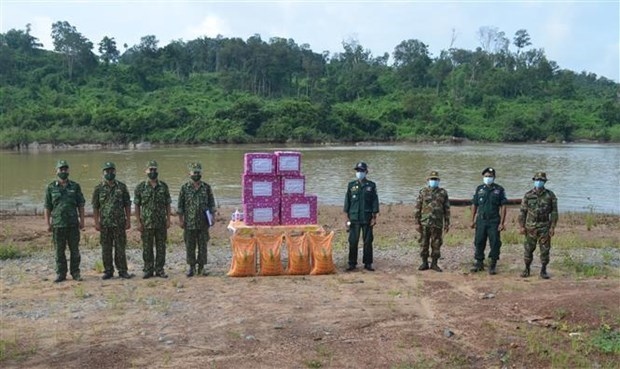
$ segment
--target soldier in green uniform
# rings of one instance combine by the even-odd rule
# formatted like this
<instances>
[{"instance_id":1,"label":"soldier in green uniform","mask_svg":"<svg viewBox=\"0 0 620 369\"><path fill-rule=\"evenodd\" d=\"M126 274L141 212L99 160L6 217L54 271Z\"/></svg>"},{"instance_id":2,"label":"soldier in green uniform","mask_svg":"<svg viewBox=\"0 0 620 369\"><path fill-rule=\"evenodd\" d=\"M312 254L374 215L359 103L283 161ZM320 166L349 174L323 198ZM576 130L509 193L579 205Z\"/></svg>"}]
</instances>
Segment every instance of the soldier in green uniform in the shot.
<instances>
[{"instance_id":1,"label":"soldier in green uniform","mask_svg":"<svg viewBox=\"0 0 620 369\"><path fill-rule=\"evenodd\" d=\"M158 179L158 166L156 161L152 160L147 163L145 173L149 179L138 184L134 192L135 215L138 222L138 230L141 234L143 249L144 271L143 279L151 278L154 274L162 278L168 278L164 270L166 255L167 230L170 226L171 202L171 198L168 187L166 183ZM155 243L155 248L156 256L154 256L153 247Z\"/></svg>"},{"instance_id":2,"label":"soldier in green uniform","mask_svg":"<svg viewBox=\"0 0 620 369\"><path fill-rule=\"evenodd\" d=\"M487 237L489 241L490 251L488 256L490 260L489 270L489 274L493 275L496 274L496 263L500 256L501 240L500 232L505 229L506 209L507 198L503 187L495 183L496 172L494 168L489 167L482 170L483 184L476 188L472 201L472 209L471 207L472 219L471 228L475 229L475 238L474 242L475 248L475 263L470 272L478 272L484 270L484 262L486 242Z\"/></svg>"},{"instance_id":3,"label":"soldier in green uniform","mask_svg":"<svg viewBox=\"0 0 620 369\"><path fill-rule=\"evenodd\" d=\"M184 238L189 269L186 275L191 278L197 271L197 275L207 275L207 271L204 268L207 262L207 244L209 240L209 229L210 225L206 213L208 210L214 217L215 213L215 205L214 196L210 185L202 181L202 167L200 163L191 163L188 167L190 180L181 186L178 201L178 213L180 225L184 230ZM196 249L198 249L198 253L196 256Z\"/></svg>"},{"instance_id":4,"label":"soldier in green uniform","mask_svg":"<svg viewBox=\"0 0 620 369\"><path fill-rule=\"evenodd\" d=\"M70 272L74 280L81 281L80 270L81 255L79 250L80 230L84 228L84 208L85 200L79 184L68 179L69 175L69 166L66 160L59 160L56 165L56 171L58 179L52 182L47 186L45 200L45 219L48 231L52 232L53 241L55 248L55 257L57 278L53 281L57 283L66 280L67 268L67 262L65 251L68 245L70 253Z\"/></svg>"},{"instance_id":5,"label":"soldier in green uniform","mask_svg":"<svg viewBox=\"0 0 620 369\"><path fill-rule=\"evenodd\" d=\"M376 219L379 212L379 203L376 184L366 178L368 173L368 168L367 164L363 162L358 162L354 168L356 175L356 180L349 182L344 203L344 212L346 215L347 226L349 230L349 251L347 271L352 271L356 269L358 254L358 245L361 232L363 241L363 258L364 268L369 271L374 271L373 265L373 228L376 224Z\"/></svg>"},{"instance_id":6,"label":"soldier in green uniform","mask_svg":"<svg viewBox=\"0 0 620 369\"><path fill-rule=\"evenodd\" d=\"M95 227L100 233L100 242L102 249L102 256L104 268L103 280L113 278L114 267L113 262L116 266L119 276L124 279L130 279L133 275L128 273L126 254L126 230L130 229L131 203L129 192L126 185L116 179L116 171L114 162L107 162L102 165L103 181L96 186L93 193L92 202Z\"/></svg>"},{"instance_id":7,"label":"soldier in green uniform","mask_svg":"<svg viewBox=\"0 0 620 369\"><path fill-rule=\"evenodd\" d=\"M414 214L416 229L420 234L419 243L422 263L417 270L428 270L429 245L430 245L432 262L431 261L430 269L440 272L442 271L437 262L441 255L440 250L443 240L443 232L448 232L450 224L450 206L448 192L439 186L440 179L437 171L431 171L427 179L427 186L420 190L416 202Z\"/></svg>"},{"instance_id":8,"label":"soldier in green uniform","mask_svg":"<svg viewBox=\"0 0 620 369\"><path fill-rule=\"evenodd\" d=\"M524 251L524 256L525 268L521 274L524 278L530 276L530 266L532 262L534 252L538 243L540 246L540 257L542 266L540 273L541 278L545 279L549 279L546 268L550 259L551 238L554 234L558 219L557 198L553 192L545 188L547 177L545 172L537 172L532 179L535 186L524 195L520 208L520 214L518 220L520 227L520 233L525 234Z\"/></svg>"}]
</instances>

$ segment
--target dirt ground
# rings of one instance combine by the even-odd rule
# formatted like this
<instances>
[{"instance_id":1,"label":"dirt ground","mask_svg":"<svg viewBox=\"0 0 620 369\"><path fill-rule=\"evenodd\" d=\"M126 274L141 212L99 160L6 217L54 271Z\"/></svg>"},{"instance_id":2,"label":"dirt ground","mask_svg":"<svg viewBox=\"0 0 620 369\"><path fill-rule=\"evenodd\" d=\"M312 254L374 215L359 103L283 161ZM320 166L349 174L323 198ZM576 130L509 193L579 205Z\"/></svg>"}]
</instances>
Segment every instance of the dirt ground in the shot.
<instances>
[{"instance_id":1,"label":"dirt ground","mask_svg":"<svg viewBox=\"0 0 620 369\"><path fill-rule=\"evenodd\" d=\"M322 276L226 277L231 258L226 226L232 209L220 209L216 225L212 230L207 277L185 278L184 250L178 225L171 227L167 264L168 279L141 279L142 263L138 232L129 230L129 265L136 278L101 281L97 266L101 256L90 217L82 237L82 282L68 281L54 285L54 265L50 239L41 216L1 216L0 244L28 251L23 258L0 261L0 366L4 368L468 368L616 368L620 360L620 353L606 353L590 344L600 330L619 332L620 324L620 216L599 216L590 231L585 216L563 217L557 231L578 243L585 240L599 246L552 249L551 280L538 278L540 264L535 260L531 278L521 279L522 251L515 224L516 209L511 208L497 276L469 272L473 253L467 208L453 208L453 225L442 250L443 273L416 270L419 263L415 232L410 228L412 205L383 205L375 239L375 272L345 272L347 249L339 206L320 206L319 222L327 230L337 231L333 244L337 274ZM583 274L577 266L601 273Z\"/></svg>"}]
</instances>

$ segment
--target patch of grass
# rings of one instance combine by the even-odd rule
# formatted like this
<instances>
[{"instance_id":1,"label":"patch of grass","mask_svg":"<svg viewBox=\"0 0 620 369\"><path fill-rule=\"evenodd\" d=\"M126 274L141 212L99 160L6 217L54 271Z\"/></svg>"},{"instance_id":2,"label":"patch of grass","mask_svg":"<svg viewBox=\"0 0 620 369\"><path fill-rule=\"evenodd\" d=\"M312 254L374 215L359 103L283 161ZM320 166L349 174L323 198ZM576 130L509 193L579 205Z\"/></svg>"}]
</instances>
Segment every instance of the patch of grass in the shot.
<instances>
[{"instance_id":1,"label":"patch of grass","mask_svg":"<svg viewBox=\"0 0 620 369\"><path fill-rule=\"evenodd\" d=\"M16 336L10 339L0 339L0 363L1 363L7 360L24 360L36 353L38 349L36 345L23 342Z\"/></svg>"},{"instance_id":2,"label":"patch of grass","mask_svg":"<svg viewBox=\"0 0 620 369\"><path fill-rule=\"evenodd\" d=\"M96 260L94 265L92 269L98 273L103 273L104 269L103 263L102 260Z\"/></svg>"},{"instance_id":3,"label":"patch of grass","mask_svg":"<svg viewBox=\"0 0 620 369\"><path fill-rule=\"evenodd\" d=\"M81 284L80 284L74 287L74 295L76 298L83 299L90 297L90 294L86 292L83 285Z\"/></svg>"},{"instance_id":4,"label":"patch of grass","mask_svg":"<svg viewBox=\"0 0 620 369\"><path fill-rule=\"evenodd\" d=\"M561 320L568 316L568 311L564 308L563 307L559 307L554 310L554 319L557 320Z\"/></svg>"},{"instance_id":5,"label":"patch of grass","mask_svg":"<svg viewBox=\"0 0 620 369\"><path fill-rule=\"evenodd\" d=\"M27 255L14 245L12 244L3 244L1 245L0 246L0 260L17 259Z\"/></svg>"},{"instance_id":6,"label":"patch of grass","mask_svg":"<svg viewBox=\"0 0 620 369\"><path fill-rule=\"evenodd\" d=\"M600 351L604 353L611 354L620 354L620 330L616 329L612 329L610 326L605 324L596 331L591 338L591 342L594 347Z\"/></svg>"},{"instance_id":7,"label":"patch of grass","mask_svg":"<svg viewBox=\"0 0 620 369\"><path fill-rule=\"evenodd\" d=\"M590 264L580 261L576 260L569 254L565 254L561 261L561 267L568 271L582 276L589 277L608 276L610 273L607 267L603 265L594 265Z\"/></svg>"},{"instance_id":8,"label":"patch of grass","mask_svg":"<svg viewBox=\"0 0 620 369\"><path fill-rule=\"evenodd\" d=\"M319 360L311 359L313 360L308 360L304 361L304 365L308 368L315 369L322 368L323 366L323 365Z\"/></svg>"}]
</instances>

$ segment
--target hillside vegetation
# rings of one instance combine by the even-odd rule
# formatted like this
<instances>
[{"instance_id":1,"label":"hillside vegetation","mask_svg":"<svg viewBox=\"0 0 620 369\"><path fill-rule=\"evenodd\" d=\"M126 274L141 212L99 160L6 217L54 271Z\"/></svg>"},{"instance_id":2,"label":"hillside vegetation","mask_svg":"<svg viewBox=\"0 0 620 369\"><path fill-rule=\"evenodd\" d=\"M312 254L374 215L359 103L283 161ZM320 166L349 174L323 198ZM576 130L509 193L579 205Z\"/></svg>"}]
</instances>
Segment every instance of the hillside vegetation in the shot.
<instances>
[{"instance_id":1,"label":"hillside vegetation","mask_svg":"<svg viewBox=\"0 0 620 369\"><path fill-rule=\"evenodd\" d=\"M356 41L343 42L343 51L334 54L314 52L307 44L298 45L293 39L275 38L265 41L258 35L246 39L217 37L171 42L161 48L155 35L144 36L139 44L119 50L113 37L106 36L96 46L67 22L55 22L51 29L55 50L44 50L27 25L23 30L12 29L0 36L0 148L11 148L35 142L52 144L152 142L190 144L196 143L317 142L467 140L503 142L594 140L620 142L620 116L619 83L591 73L566 70L547 58L543 49L534 48L526 30L518 30L511 40L496 28L483 27L479 31L481 46L474 50L450 48L435 56L430 54L428 45L417 39L408 39L395 46L393 53L375 56Z\"/></svg>"}]
</instances>

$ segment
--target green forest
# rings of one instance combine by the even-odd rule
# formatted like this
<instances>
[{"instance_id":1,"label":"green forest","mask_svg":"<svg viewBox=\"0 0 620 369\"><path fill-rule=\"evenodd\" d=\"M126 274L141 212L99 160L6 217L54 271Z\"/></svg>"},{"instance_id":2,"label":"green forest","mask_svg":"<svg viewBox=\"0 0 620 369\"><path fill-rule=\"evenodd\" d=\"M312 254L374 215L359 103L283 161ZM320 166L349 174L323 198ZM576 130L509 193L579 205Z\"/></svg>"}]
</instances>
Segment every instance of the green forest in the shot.
<instances>
[{"instance_id":1,"label":"green forest","mask_svg":"<svg viewBox=\"0 0 620 369\"><path fill-rule=\"evenodd\" d=\"M162 47L155 35L145 35L136 46L117 45L115 39L107 36L95 44L65 20L52 24L53 50L45 50L31 32L30 25L0 34L0 148L18 148L33 142L70 145L82 143L118 144L147 141L166 144L323 142L396 141L424 142L428 141L545 142L583 141L620 142L620 90L617 82L592 73L567 70L547 58L543 49L534 48L530 35L523 28L510 37L495 27L481 27L477 33L481 45L473 51L451 47L434 56L429 52L429 46L417 39L404 40L394 47L392 54L374 55L355 40L343 42L342 51L317 53L306 44L297 44L294 39L272 38L265 42L258 34L247 39L216 37L173 41Z\"/></svg>"}]
</instances>

